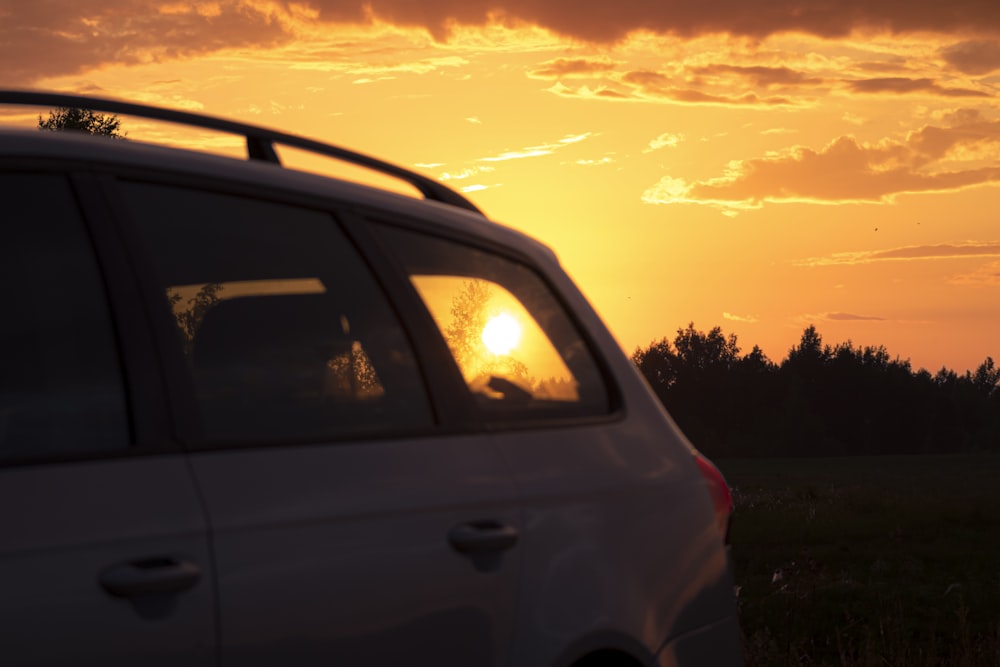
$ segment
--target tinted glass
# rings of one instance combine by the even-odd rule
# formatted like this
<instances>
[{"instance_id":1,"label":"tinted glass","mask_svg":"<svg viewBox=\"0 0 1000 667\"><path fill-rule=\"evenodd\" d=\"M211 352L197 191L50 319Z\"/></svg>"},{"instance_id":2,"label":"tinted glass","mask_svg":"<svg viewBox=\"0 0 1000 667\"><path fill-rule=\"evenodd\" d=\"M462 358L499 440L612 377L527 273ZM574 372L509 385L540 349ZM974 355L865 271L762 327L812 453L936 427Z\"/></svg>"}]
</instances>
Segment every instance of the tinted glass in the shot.
<instances>
[{"instance_id":1,"label":"tinted glass","mask_svg":"<svg viewBox=\"0 0 1000 667\"><path fill-rule=\"evenodd\" d=\"M386 226L381 231L401 261L412 282L433 317L468 386L492 421L527 420L605 414L610 408L605 384L590 352L566 312L543 281L527 266L484 250Z\"/></svg>"},{"instance_id":2,"label":"tinted glass","mask_svg":"<svg viewBox=\"0 0 1000 667\"><path fill-rule=\"evenodd\" d=\"M88 454L124 449L129 445L129 431L121 372L104 286L89 238L66 179L57 175L0 173L0 201L4 202L0 222L0 301L4 305L0 330L0 461L42 457Z\"/></svg>"},{"instance_id":3,"label":"tinted glass","mask_svg":"<svg viewBox=\"0 0 1000 667\"><path fill-rule=\"evenodd\" d=\"M309 440L430 425L432 419L420 376L405 334L366 266L330 215L318 211L228 195L135 183L126 185L127 197L175 316L179 340L192 373L207 441Z\"/></svg>"}]
</instances>

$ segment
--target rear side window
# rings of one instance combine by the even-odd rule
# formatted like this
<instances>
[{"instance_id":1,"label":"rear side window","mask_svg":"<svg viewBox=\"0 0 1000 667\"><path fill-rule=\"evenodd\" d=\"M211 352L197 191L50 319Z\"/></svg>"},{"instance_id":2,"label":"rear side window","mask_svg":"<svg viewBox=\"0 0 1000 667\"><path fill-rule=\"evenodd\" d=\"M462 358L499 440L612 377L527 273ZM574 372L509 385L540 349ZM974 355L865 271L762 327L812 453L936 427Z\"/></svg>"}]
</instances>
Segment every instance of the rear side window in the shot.
<instances>
[{"instance_id":1,"label":"rear side window","mask_svg":"<svg viewBox=\"0 0 1000 667\"><path fill-rule=\"evenodd\" d=\"M468 387L490 422L500 422L603 415L611 408L603 377L576 327L546 284L529 267L488 251L388 226L380 228L436 323Z\"/></svg>"},{"instance_id":2,"label":"rear side window","mask_svg":"<svg viewBox=\"0 0 1000 667\"><path fill-rule=\"evenodd\" d=\"M83 455L126 449L130 440L121 370L104 285L93 250L66 178L57 175L0 173L0 198L4 210L0 223L0 303L4 304L0 332L0 461Z\"/></svg>"},{"instance_id":3,"label":"rear side window","mask_svg":"<svg viewBox=\"0 0 1000 667\"><path fill-rule=\"evenodd\" d=\"M192 374L208 442L254 442L280 440L311 440L429 426L433 418L408 340L380 288L329 213L223 194L141 183L125 184L126 197L173 311L180 345Z\"/></svg>"}]
</instances>

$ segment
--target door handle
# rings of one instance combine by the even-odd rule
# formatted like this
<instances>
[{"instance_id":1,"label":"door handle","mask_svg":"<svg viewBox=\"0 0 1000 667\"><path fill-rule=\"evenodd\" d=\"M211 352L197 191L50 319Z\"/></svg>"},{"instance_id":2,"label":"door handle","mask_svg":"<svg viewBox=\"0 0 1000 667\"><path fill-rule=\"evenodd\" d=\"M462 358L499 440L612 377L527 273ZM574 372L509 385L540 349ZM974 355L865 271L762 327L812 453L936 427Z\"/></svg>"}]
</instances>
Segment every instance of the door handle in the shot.
<instances>
[{"instance_id":1,"label":"door handle","mask_svg":"<svg viewBox=\"0 0 1000 667\"><path fill-rule=\"evenodd\" d=\"M473 554L485 552L498 552L512 547L516 544L518 537L517 530L511 525L494 520L481 520L458 525L450 530L448 536L449 542L454 549L464 554Z\"/></svg>"},{"instance_id":2,"label":"door handle","mask_svg":"<svg viewBox=\"0 0 1000 667\"><path fill-rule=\"evenodd\" d=\"M176 593L193 587L201 578L201 569L195 562L167 557L141 559L111 566L100 573L99 582L106 591L115 596L122 597L162 593Z\"/></svg>"}]
</instances>

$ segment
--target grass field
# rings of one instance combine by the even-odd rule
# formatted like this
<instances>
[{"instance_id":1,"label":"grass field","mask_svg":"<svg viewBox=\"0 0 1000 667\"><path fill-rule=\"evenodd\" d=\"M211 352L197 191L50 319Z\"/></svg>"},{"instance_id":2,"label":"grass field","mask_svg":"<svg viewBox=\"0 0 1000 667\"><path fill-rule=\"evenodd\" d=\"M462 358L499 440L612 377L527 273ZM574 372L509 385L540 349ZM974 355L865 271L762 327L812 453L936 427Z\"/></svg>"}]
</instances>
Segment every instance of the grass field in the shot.
<instances>
[{"instance_id":1,"label":"grass field","mask_svg":"<svg viewBox=\"0 0 1000 667\"><path fill-rule=\"evenodd\" d=\"M962 665L1000 665L1000 455L978 455L716 460L734 491L733 555L747 665Z\"/></svg>"}]
</instances>

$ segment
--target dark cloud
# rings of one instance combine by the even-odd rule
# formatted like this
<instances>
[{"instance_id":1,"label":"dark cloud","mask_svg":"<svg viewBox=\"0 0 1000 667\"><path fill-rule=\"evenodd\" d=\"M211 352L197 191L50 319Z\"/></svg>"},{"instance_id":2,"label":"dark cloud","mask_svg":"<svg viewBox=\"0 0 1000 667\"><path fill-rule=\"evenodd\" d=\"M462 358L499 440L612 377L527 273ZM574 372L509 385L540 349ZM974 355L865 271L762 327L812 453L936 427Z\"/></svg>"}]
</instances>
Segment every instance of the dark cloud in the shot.
<instances>
[{"instance_id":1,"label":"dark cloud","mask_svg":"<svg viewBox=\"0 0 1000 667\"><path fill-rule=\"evenodd\" d=\"M970 89L944 87L927 78L884 77L851 81L847 82L850 89L856 92L867 93L895 93L899 94L912 93L928 93L948 97L991 97L987 92Z\"/></svg>"},{"instance_id":2,"label":"dark cloud","mask_svg":"<svg viewBox=\"0 0 1000 667\"><path fill-rule=\"evenodd\" d=\"M830 38L845 36L856 30L886 31L891 33L920 32L1000 35L1000 4L993 0L879 0L833 0L829 2L803 2L799 0L718 0L714 2L690 2L678 0L549 0L542 2L535 0L468 0L458 3L453 0L370 0L354 3L337 0L307 0L307 4L318 9L322 20L363 20L372 15L394 23L424 27L440 38L446 38L450 27L455 24L482 24L490 20L532 23L565 35L593 42L612 42L638 30L685 36L720 33L759 38L778 33L795 31Z\"/></svg>"},{"instance_id":3,"label":"dark cloud","mask_svg":"<svg viewBox=\"0 0 1000 667\"><path fill-rule=\"evenodd\" d=\"M949 46L941 51L942 57L952 66L964 73L976 75L984 75L1000 69L1000 40L981 40L979 41L966 41Z\"/></svg>"},{"instance_id":4,"label":"dark cloud","mask_svg":"<svg viewBox=\"0 0 1000 667\"><path fill-rule=\"evenodd\" d=\"M855 31L950 34L964 40L941 53L953 66L970 73L984 73L997 68L1000 60L996 38L1000 33L1000 4L994 0L833 0L824 3L795 0L720 0L711 3L674 0L487 0L421 0L277 0L272 3L238 0L166 3L149 0L0 0L0 58L6 83L29 83L45 76L75 73L110 63L135 63L207 53L229 47L274 45L295 38L283 21L293 14L301 19L314 9L319 23L382 21L425 29L445 41L454 26L497 22L509 25L535 24L565 36L594 43L610 43L638 30L691 38L702 34L727 34L757 39L783 32L798 32L828 38L843 37ZM783 72L761 70L756 76L783 76ZM573 69L571 60L562 65Z\"/></svg>"},{"instance_id":5,"label":"dark cloud","mask_svg":"<svg viewBox=\"0 0 1000 667\"><path fill-rule=\"evenodd\" d=\"M0 0L0 60L4 85L27 85L43 77L78 73L109 63L133 64L213 52L226 47L276 44L289 38L280 24L267 15L241 2L220 2L199 11L185 3L170 11L164 3L147 0L77 0L73 2L54 0Z\"/></svg>"}]
</instances>

